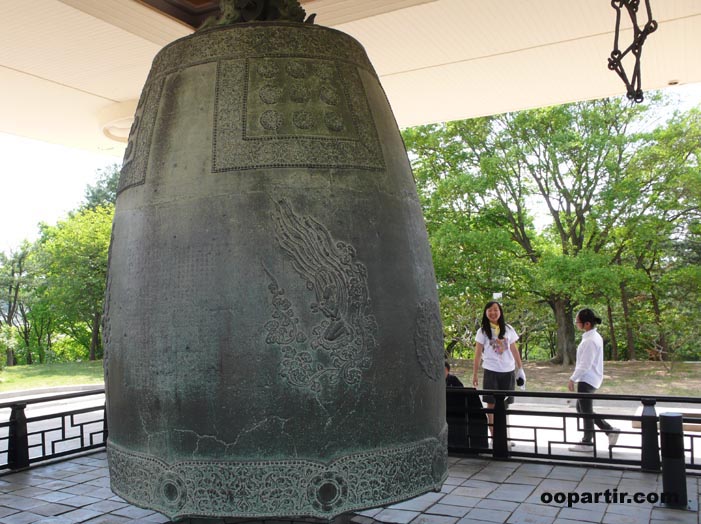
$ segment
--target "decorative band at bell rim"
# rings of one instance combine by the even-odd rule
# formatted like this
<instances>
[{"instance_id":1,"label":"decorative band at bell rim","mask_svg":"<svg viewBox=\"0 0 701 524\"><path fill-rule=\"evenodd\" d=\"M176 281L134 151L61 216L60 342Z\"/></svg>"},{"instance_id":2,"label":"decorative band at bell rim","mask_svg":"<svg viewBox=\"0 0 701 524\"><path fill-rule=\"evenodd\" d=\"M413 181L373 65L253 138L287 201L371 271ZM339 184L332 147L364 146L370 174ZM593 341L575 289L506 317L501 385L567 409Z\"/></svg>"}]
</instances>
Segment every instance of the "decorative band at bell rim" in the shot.
<instances>
[{"instance_id":1,"label":"decorative band at bell rim","mask_svg":"<svg viewBox=\"0 0 701 524\"><path fill-rule=\"evenodd\" d=\"M109 437L107 446L112 489L128 502L164 513L169 517L334 517L342 513L397 502L441 487L447 473L442 327L427 236L406 151L385 94L361 45L344 33L307 23L280 20L212 26L166 46L156 57L138 105L122 169L111 246L104 329Z\"/></svg>"}]
</instances>

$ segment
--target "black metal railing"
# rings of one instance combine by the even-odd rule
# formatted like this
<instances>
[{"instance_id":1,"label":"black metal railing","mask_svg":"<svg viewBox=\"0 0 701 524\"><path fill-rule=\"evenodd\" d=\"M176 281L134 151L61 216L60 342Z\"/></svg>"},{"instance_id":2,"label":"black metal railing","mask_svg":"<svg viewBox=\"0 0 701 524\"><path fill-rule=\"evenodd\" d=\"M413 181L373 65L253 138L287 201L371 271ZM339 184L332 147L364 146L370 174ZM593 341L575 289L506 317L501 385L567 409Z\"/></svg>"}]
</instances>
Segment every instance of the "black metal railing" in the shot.
<instances>
[{"instance_id":1,"label":"black metal railing","mask_svg":"<svg viewBox=\"0 0 701 524\"><path fill-rule=\"evenodd\" d=\"M660 471L660 441L657 407L666 402L683 414L683 438L686 469L701 470L701 409L689 410L686 406L701 404L701 398L683 397L506 391L486 391L469 388L448 388L447 392L446 415L449 428L449 452L459 455L481 453L500 459L508 458L605 463L635 466L646 471ZM0 422L0 471L25 469L34 463L105 447L107 435L103 395L104 388L89 391L0 403L0 410L10 410L9 420ZM625 425L615 446L594 447L590 453L584 455L567 452L568 446L576 444L581 436L583 418L600 418ZM526 404L529 398L547 402L593 398L597 410L606 409L606 414L587 415L579 414L573 409L550 405ZM50 403L94 398L88 407L58 409ZM640 406L636 413L612 413L610 407L614 403L619 406L622 402ZM493 394L497 402L492 410L483 407L479 397L486 393ZM487 413L493 414L493 434L488 433ZM505 403L506 395L516 397L516 403L507 409ZM46 413L26 415L28 405L36 412L44 405ZM691 411L700 412L697 417Z\"/></svg>"},{"instance_id":2,"label":"black metal railing","mask_svg":"<svg viewBox=\"0 0 701 524\"><path fill-rule=\"evenodd\" d=\"M87 391L0 403L0 410L10 409L9 420L0 422L0 471L5 469L16 470L25 469L34 463L105 447L107 434L104 403L100 397L104 395L104 388ZM83 397L93 397L96 401L85 407L53 411L51 404L67 400L74 401ZM48 413L27 417L26 411L28 405L40 411L42 406L51 409Z\"/></svg>"},{"instance_id":3,"label":"black metal railing","mask_svg":"<svg viewBox=\"0 0 701 524\"><path fill-rule=\"evenodd\" d=\"M481 453L500 459L511 458L604 463L636 466L645 471L660 471L660 455L657 405L667 402L683 415L684 435L684 452L687 469L701 470L700 432L701 415L691 414L686 406L701 404L701 398L658 396L621 395L478 390L471 388L447 388L446 415L449 427L449 452L457 455ZM617 421L627 427L620 431L618 442L612 446L604 445L605 452L595 446L586 454L570 452L567 447L577 444L581 437L583 419L605 418L615 426ZM556 405L541 405L533 404L520 408L528 398L556 401L590 398L595 401L596 409L607 409L605 414L598 412L594 415L579 414L572 408L561 408ZM611 413L609 408L614 402L619 408L622 402L641 407L635 413ZM479 397L486 393L494 395L496 401L493 409L484 409ZM493 415L492 435L487 432L487 413ZM505 401L508 395L515 397L516 403L507 409ZM596 428L596 434L604 432Z\"/></svg>"}]
</instances>

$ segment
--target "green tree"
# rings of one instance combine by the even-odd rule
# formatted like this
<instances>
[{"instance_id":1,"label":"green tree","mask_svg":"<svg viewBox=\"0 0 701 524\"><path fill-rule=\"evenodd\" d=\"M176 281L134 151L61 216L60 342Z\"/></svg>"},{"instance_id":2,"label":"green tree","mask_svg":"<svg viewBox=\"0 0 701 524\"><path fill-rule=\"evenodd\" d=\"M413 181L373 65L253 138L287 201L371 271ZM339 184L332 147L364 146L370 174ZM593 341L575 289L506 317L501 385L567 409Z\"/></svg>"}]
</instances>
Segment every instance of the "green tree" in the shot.
<instances>
[{"instance_id":1,"label":"green tree","mask_svg":"<svg viewBox=\"0 0 701 524\"><path fill-rule=\"evenodd\" d=\"M37 256L46 280L42 308L56 313L57 328L71 337L84 348L91 361L101 357L100 331L107 269L107 259L114 208L111 204L84 209L74 213L54 226L43 225Z\"/></svg>"},{"instance_id":2,"label":"green tree","mask_svg":"<svg viewBox=\"0 0 701 524\"><path fill-rule=\"evenodd\" d=\"M19 313L22 305L23 291L27 277L27 260L29 252L29 244L25 242L18 250L12 252L8 255L0 252L0 328L5 327L5 339L10 340L10 333L14 333L19 324L20 317ZM12 366L16 364L15 344L5 344L7 366Z\"/></svg>"},{"instance_id":3,"label":"green tree","mask_svg":"<svg viewBox=\"0 0 701 524\"><path fill-rule=\"evenodd\" d=\"M441 295L489 298L492 292L503 292L506 300L528 293L534 304L543 303L551 308L556 327L557 361L567 364L574 362L575 352L573 314L577 304L597 302L610 306L620 300L628 333L634 333L631 295L638 292L645 275L645 262L635 263L634 248L645 245L640 231L655 232L660 221L676 226L685 218L671 188L677 187L680 178L693 172L701 141L678 139L682 136L693 136L698 129L698 118L679 119L651 134L646 127L646 119L660 104L660 97L651 97L650 104L630 107L618 99L585 102L410 129L403 133L413 164L429 230ZM551 224L540 231L535 227L533 209L545 208ZM659 257L667 246L660 244Z\"/></svg>"},{"instance_id":4,"label":"green tree","mask_svg":"<svg viewBox=\"0 0 701 524\"><path fill-rule=\"evenodd\" d=\"M120 167L117 163L105 168L97 170L97 182L93 185L88 185L85 190L84 202L81 208L93 209L99 206L110 205L114 205L116 200L120 173Z\"/></svg>"}]
</instances>

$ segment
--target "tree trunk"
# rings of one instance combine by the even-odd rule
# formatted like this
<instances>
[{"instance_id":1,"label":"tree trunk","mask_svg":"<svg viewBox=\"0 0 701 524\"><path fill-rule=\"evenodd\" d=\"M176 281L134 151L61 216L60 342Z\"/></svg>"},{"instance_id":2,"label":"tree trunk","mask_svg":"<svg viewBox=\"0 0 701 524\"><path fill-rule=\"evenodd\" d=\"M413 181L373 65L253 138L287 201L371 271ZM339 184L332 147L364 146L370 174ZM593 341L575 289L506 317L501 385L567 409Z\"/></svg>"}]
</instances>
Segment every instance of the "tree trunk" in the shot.
<instances>
[{"instance_id":1,"label":"tree trunk","mask_svg":"<svg viewBox=\"0 0 701 524\"><path fill-rule=\"evenodd\" d=\"M570 365L575 363L576 359L576 351L573 318L573 308L569 298L558 297L550 300L548 302L554 313L557 326L557 354L553 362L565 365Z\"/></svg>"},{"instance_id":2,"label":"tree trunk","mask_svg":"<svg viewBox=\"0 0 701 524\"><path fill-rule=\"evenodd\" d=\"M628 292L625 283L621 282L620 286L621 292L621 299L624 316L624 320L626 335L628 354L628 359L632 361L636 360L635 355L635 339L631 323Z\"/></svg>"},{"instance_id":3,"label":"tree trunk","mask_svg":"<svg viewBox=\"0 0 701 524\"><path fill-rule=\"evenodd\" d=\"M92 361L96 360L96 356L97 350L99 346L99 334L100 330L101 314L96 312L93 319L91 340L89 354L89 360Z\"/></svg>"},{"instance_id":4,"label":"tree trunk","mask_svg":"<svg viewBox=\"0 0 701 524\"><path fill-rule=\"evenodd\" d=\"M7 357L6 360L6 364L8 367L13 366L15 365L15 361L14 352L12 349L8 348L6 353Z\"/></svg>"},{"instance_id":5,"label":"tree trunk","mask_svg":"<svg viewBox=\"0 0 701 524\"><path fill-rule=\"evenodd\" d=\"M607 313L609 326L609 330L611 342L611 346L612 350L611 359L615 361L618 360L618 351L617 342L615 334L614 324L613 317L613 313L611 305L610 300L607 300Z\"/></svg>"},{"instance_id":6,"label":"tree trunk","mask_svg":"<svg viewBox=\"0 0 701 524\"><path fill-rule=\"evenodd\" d=\"M660 349L660 360L664 361L671 360L669 352L668 342L667 342L664 325L662 321L662 316L659 301L655 290L653 289L651 298L657 327L658 329L658 345Z\"/></svg>"}]
</instances>

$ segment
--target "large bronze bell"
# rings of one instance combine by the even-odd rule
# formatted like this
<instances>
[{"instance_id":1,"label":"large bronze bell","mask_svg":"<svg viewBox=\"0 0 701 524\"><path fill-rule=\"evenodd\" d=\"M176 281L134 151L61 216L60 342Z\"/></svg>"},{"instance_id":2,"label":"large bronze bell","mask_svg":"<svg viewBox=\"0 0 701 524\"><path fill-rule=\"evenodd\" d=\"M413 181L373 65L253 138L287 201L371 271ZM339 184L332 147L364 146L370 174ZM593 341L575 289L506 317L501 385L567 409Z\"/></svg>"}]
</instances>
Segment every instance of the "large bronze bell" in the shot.
<instances>
[{"instance_id":1,"label":"large bronze bell","mask_svg":"<svg viewBox=\"0 0 701 524\"><path fill-rule=\"evenodd\" d=\"M105 326L109 440L107 445L112 489L126 501L161 512L170 517L315 517L329 519L346 512L397 502L441 487L447 471L442 331L429 245L406 152L385 94L361 45L344 33L296 20L285 22L279 12L274 21L214 25L166 46L155 59L138 106L122 168L110 256Z\"/></svg>"}]
</instances>

